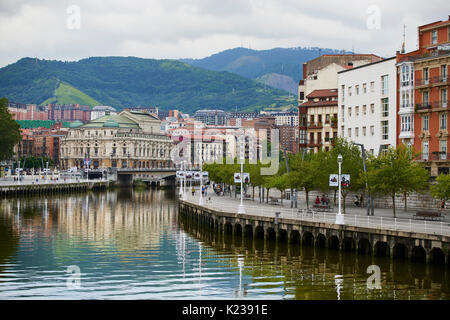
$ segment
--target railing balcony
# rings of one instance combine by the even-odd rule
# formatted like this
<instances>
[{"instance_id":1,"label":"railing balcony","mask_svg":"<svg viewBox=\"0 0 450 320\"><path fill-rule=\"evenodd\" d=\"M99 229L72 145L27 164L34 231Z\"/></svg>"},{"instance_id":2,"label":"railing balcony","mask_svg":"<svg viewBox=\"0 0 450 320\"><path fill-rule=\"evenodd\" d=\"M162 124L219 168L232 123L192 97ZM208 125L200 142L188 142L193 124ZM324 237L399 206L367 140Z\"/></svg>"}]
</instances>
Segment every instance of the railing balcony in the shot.
<instances>
[{"instance_id":1,"label":"railing balcony","mask_svg":"<svg viewBox=\"0 0 450 320\"><path fill-rule=\"evenodd\" d=\"M449 153L441 152L433 152L429 153L423 153L420 155L418 160L423 161L446 161L450 160L450 155Z\"/></svg>"},{"instance_id":2,"label":"railing balcony","mask_svg":"<svg viewBox=\"0 0 450 320\"><path fill-rule=\"evenodd\" d=\"M417 103L416 106L416 111L424 110L428 110L431 109L431 103L427 102L423 103Z\"/></svg>"},{"instance_id":3,"label":"railing balcony","mask_svg":"<svg viewBox=\"0 0 450 320\"><path fill-rule=\"evenodd\" d=\"M323 145L322 140L316 139L314 140L309 140L308 143L308 147L321 147Z\"/></svg>"},{"instance_id":4,"label":"railing balcony","mask_svg":"<svg viewBox=\"0 0 450 320\"><path fill-rule=\"evenodd\" d=\"M311 129L322 129L323 127L323 123L321 122L314 122L316 123L311 122L309 123L308 124L308 128Z\"/></svg>"},{"instance_id":5,"label":"railing balcony","mask_svg":"<svg viewBox=\"0 0 450 320\"><path fill-rule=\"evenodd\" d=\"M416 79L416 85L417 87L430 85L431 84L430 79Z\"/></svg>"}]
</instances>

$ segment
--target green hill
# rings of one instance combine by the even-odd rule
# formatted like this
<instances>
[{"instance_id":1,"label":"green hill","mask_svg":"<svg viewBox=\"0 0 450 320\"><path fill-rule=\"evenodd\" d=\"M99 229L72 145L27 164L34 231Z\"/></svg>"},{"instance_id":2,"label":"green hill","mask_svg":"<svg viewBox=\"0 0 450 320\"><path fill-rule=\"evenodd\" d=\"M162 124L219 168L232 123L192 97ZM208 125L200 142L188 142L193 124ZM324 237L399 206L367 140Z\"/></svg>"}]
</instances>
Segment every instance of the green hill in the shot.
<instances>
[{"instance_id":1,"label":"green hill","mask_svg":"<svg viewBox=\"0 0 450 320\"><path fill-rule=\"evenodd\" d=\"M95 104L110 105L119 109L128 106L158 106L164 110L176 108L191 113L199 109L212 108L231 110L261 109L267 107L276 107L295 102L293 98L289 101L287 92L269 87L255 81L227 72L212 71L200 68L176 60L164 60L144 59L133 57L95 57L73 62L68 62L23 58L15 63L0 69L0 96L5 96L12 101L27 103L47 102L53 98L55 86L60 82L58 90L62 98L86 104L90 101Z\"/></svg>"},{"instance_id":2,"label":"green hill","mask_svg":"<svg viewBox=\"0 0 450 320\"><path fill-rule=\"evenodd\" d=\"M193 66L199 67L215 71L227 71L251 79L258 79L270 86L288 91L292 94L297 95L297 87L302 75L303 63L315 58L323 54L334 54L343 52L332 49L324 48L306 48L302 47L290 48L275 48L267 50L254 50L240 47L223 51L201 59L182 59L181 61L188 63ZM275 79L272 75L277 75Z\"/></svg>"},{"instance_id":3,"label":"green hill","mask_svg":"<svg viewBox=\"0 0 450 320\"><path fill-rule=\"evenodd\" d=\"M49 98L42 102L41 105L46 105L50 103L69 104L76 104L87 105L91 107L101 105L99 102L77 89L70 85L65 83L60 83L60 84L56 91L56 103L54 97Z\"/></svg>"}]
</instances>

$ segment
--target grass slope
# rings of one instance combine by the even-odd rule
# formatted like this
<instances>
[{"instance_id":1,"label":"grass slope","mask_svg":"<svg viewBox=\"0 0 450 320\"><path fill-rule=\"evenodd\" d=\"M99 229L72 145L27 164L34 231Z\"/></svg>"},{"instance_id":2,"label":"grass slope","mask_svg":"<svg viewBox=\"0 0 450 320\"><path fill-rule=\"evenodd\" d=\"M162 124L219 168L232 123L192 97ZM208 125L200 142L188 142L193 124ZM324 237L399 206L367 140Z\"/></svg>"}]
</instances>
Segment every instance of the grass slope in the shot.
<instances>
[{"instance_id":1,"label":"grass slope","mask_svg":"<svg viewBox=\"0 0 450 320\"><path fill-rule=\"evenodd\" d=\"M57 96L57 100L56 103L54 97L49 98L42 102L41 105L46 105L50 103L69 104L74 104L87 105L91 107L91 108L95 106L102 105L99 102L87 95L81 91L70 85L65 83L60 83L60 84L56 92Z\"/></svg>"}]
</instances>

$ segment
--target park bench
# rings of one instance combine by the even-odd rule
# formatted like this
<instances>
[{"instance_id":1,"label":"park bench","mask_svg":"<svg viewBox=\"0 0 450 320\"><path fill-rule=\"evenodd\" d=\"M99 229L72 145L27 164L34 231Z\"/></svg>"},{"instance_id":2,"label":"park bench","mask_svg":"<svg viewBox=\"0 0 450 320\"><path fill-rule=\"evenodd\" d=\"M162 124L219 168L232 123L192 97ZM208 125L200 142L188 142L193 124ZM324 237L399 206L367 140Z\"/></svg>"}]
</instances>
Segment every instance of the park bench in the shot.
<instances>
[{"instance_id":1,"label":"park bench","mask_svg":"<svg viewBox=\"0 0 450 320\"><path fill-rule=\"evenodd\" d=\"M443 217L440 212L432 211L417 211L415 215L414 214L413 219L427 220L438 221L442 221L443 219Z\"/></svg>"},{"instance_id":2,"label":"park bench","mask_svg":"<svg viewBox=\"0 0 450 320\"><path fill-rule=\"evenodd\" d=\"M332 207L328 205L317 204L313 204L313 209L316 209L317 211L324 212L330 212L332 211Z\"/></svg>"},{"instance_id":3,"label":"park bench","mask_svg":"<svg viewBox=\"0 0 450 320\"><path fill-rule=\"evenodd\" d=\"M280 204L281 203L277 200L279 200L278 198L270 197L269 198L269 204L276 205Z\"/></svg>"},{"instance_id":4,"label":"park bench","mask_svg":"<svg viewBox=\"0 0 450 320\"><path fill-rule=\"evenodd\" d=\"M252 198L253 197L249 194L245 194L243 200L251 200Z\"/></svg>"}]
</instances>

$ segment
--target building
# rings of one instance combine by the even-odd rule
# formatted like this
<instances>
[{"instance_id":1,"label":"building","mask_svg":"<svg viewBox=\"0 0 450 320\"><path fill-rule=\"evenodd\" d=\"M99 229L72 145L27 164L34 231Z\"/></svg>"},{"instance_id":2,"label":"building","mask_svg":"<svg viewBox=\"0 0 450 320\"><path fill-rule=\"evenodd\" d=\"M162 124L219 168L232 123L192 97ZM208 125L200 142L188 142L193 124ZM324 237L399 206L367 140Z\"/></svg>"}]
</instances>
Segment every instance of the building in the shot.
<instances>
[{"instance_id":1,"label":"building","mask_svg":"<svg viewBox=\"0 0 450 320\"><path fill-rule=\"evenodd\" d=\"M136 106L138 107L132 107L126 108L123 110L135 111L144 113L148 113L153 115L159 117L159 108L155 106L146 107L140 106ZM162 119L161 117L160 119Z\"/></svg>"},{"instance_id":2,"label":"building","mask_svg":"<svg viewBox=\"0 0 450 320\"><path fill-rule=\"evenodd\" d=\"M115 115L117 114L117 110L114 108L110 106L97 106L93 108L91 112L91 121L105 116L108 112L111 115Z\"/></svg>"},{"instance_id":3,"label":"building","mask_svg":"<svg viewBox=\"0 0 450 320\"><path fill-rule=\"evenodd\" d=\"M338 86L338 72L362 65L382 60L380 57L372 54L330 54L318 57L303 64L303 72L302 79L299 83L298 92L299 141L299 150L303 150L307 148L307 124L309 120L307 118L307 108L301 106L309 99L306 97L316 90L335 90Z\"/></svg>"},{"instance_id":4,"label":"building","mask_svg":"<svg viewBox=\"0 0 450 320\"><path fill-rule=\"evenodd\" d=\"M195 113L194 117L196 121L198 121L202 122L207 125L225 125L226 123L226 114L224 111L220 110L199 110Z\"/></svg>"},{"instance_id":5,"label":"building","mask_svg":"<svg viewBox=\"0 0 450 320\"><path fill-rule=\"evenodd\" d=\"M397 140L397 116L396 112L397 100L396 80L397 76L396 57L392 57L384 60L338 72L338 86L339 90L338 99L339 110L338 114L339 136L353 142L363 144L365 148L373 154L378 154L381 150L385 150L390 146L395 147Z\"/></svg>"},{"instance_id":6,"label":"building","mask_svg":"<svg viewBox=\"0 0 450 320\"><path fill-rule=\"evenodd\" d=\"M298 126L283 125L281 126L277 126L277 129L279 129L280 149L281 150L285 150L290 153L294 153L293 154L297 153L298 147Z\"/></svg>"},{"instance_id":7,"label":"building","mask_svg":"<svg viewBox=\"0 0 450 320\"><path fill-rule=\"evenodd\" d=\"M146 112L124 110L117 115L107 115L85 124L79 121L72 123L67 136L61 142L60 152L62 167L67 169L71 167L108 168L106 167L121 168L165 168L173 166L170 153L173 145L172 140L161 132L161 121L156 117Z\"/></svg>"},{"instance_id":8,"label":"building","mask_svg":"<svg viewBox=\"0 0 450 320\"><path fill-rule=\"evenodd\" d=\"M272 116L276 117L275 118L275 125L278 126L294 126L298 127L299 122L297 121L299 120L298 116L298 112L280 112L278 113L272 113Z\"/></svg>"},{"instance_id":9,"label":"building","mask_svg":"<svg viewBox=\"0 0 450 320\"><path fill-rule=\"evenodd\" d=\"M424 162L424 166L430 170L432 176L436 176L442 173L448 174L450 170L450 156L448 149L450 141L448 132L450 103L448 95L449 91L450 39L450 15L448 21L439 21L418 27L419 48L413 52L405 53L397 52L398 81L397 88L399 96L399 101L397 107L399 120L398 133L399 142L413 145L415 151L421 154L418 161Z\"/></svg>"},{"instance_id":10,"label":"building","mask_svg":"<svg viewBox=\"0 0 450 320\"><path fill-rule=\"evenodd\" d=\"M75 121L88 122L91 120L91 111L89 106L82 106L78 104L48 104L48 120L71 122Z\"/></svg>"},{"instance_id":11,"label":"building","mask_svg":"<svg viewBox=\"0 0 450 320\"><path fill-rule=\"evenodd\" d=\"M242 126L243 121L248 120L252 120L256 118L258 118L262 115L258 112L249 112L243 111L241 112L233 112L227 113L227 119L226 124L229 126Z\"/></svg>"},{"instance_id":12,"label":"building","mask_svg":"<svg viewBox=\"0 0 450 320\"><path fill-rule=\"evenodd\" d=\"M48 115L48 111L46 107L38 106L34 104L25 104L12 102L8 102L8 108L14 120L49 120Z\"/></svg>"},{"instance_id":13,"label":"building","mask_svg":"<svg viewBox=\"0 0 450 320\"><path fill-rule=\"evenodd\" d=\"M324 89L322 90L315 90L308 95L306 97L308 101L302 104L300 107L304 116L302 126L306 128L305 133L301 136L299 136L299 145L316 152L320 149L324 149L326 151L330 150L334 145L335 140L337 137L338 89Z\"/></svg>"}]
</instances>

